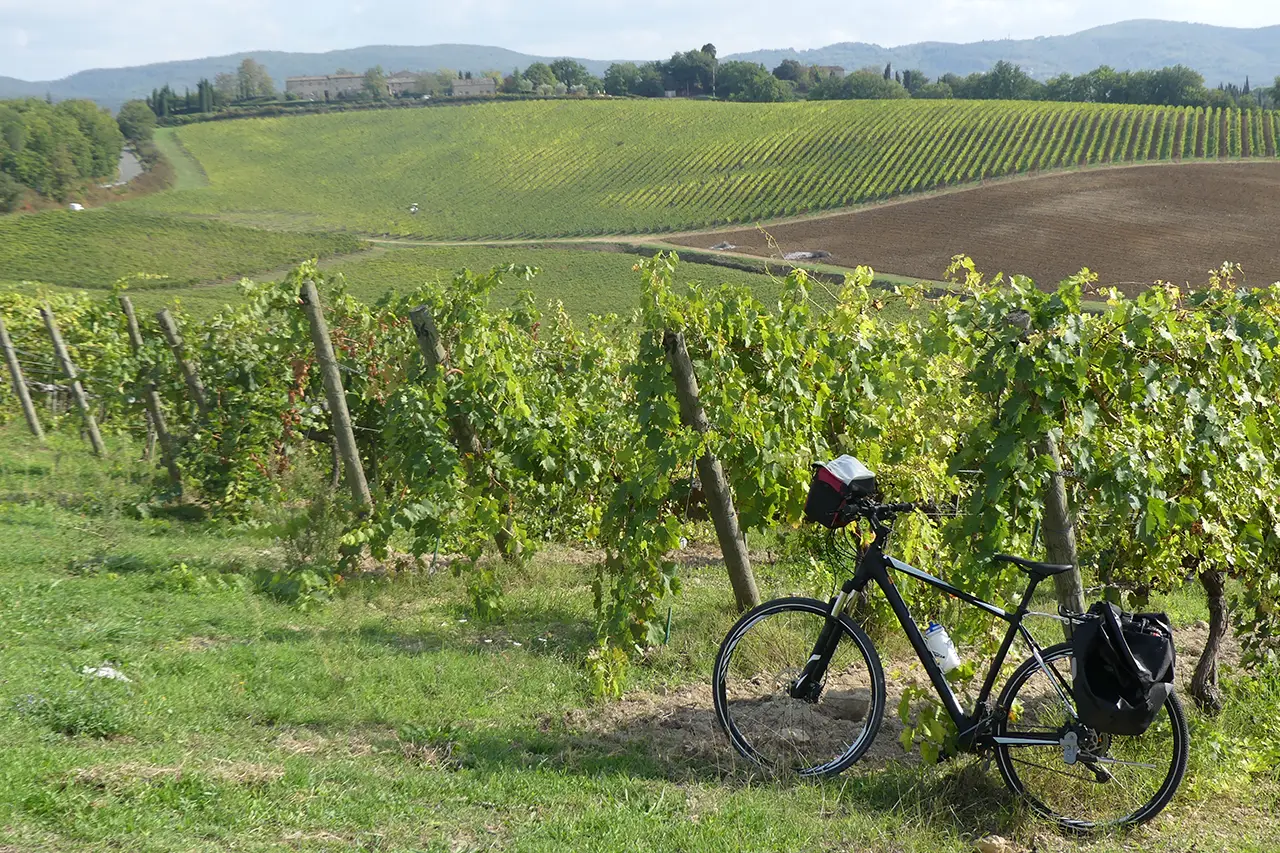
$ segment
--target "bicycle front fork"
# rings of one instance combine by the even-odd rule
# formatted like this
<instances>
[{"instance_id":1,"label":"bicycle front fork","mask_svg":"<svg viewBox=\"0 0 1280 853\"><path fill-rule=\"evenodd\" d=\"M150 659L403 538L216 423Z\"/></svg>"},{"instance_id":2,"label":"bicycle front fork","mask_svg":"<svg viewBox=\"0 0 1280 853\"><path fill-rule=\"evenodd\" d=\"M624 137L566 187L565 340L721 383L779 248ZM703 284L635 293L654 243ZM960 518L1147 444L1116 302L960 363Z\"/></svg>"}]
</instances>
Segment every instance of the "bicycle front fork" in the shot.
<instances>
[{"instance_id":1,"label":"bicycle front fork","mask_svg":"<svg viewBox=\"0 0 1280 853\"><path fill-rule=\"evenodd\" d=\"M830 611L809 658L800 674L790 687L789 694L792 698L816 704L820 696L826 671L840 637L840 618L849 599L850 591L843 589L832 601Z\"/></svg>"}]
</instances>

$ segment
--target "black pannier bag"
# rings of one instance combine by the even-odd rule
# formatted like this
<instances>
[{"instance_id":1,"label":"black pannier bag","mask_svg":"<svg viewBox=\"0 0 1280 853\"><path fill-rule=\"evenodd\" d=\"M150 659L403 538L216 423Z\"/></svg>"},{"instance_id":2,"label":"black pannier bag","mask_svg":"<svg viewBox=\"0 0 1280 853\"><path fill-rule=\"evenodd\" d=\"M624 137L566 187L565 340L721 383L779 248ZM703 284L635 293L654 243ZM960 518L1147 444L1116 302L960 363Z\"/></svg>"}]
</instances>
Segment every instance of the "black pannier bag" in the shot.
<instances>
[{"instance_id":1,"label":"black pannier bag","mask_svg":"<svg viewBox=\"0 0 1280 853\"><path fill-rule=\"evenodd\" d=\"M1073 689L1081 722L1100 732L1118 735L1140 735L1155 721L1173 688L1175 654L1172 630L1167 616L1161 613L1128 614L1108 602L1097 602L1090 608L1084 621L1076 625L1073 634Z\"/></svg>"},{"instance_id":2,"label":"black pannier bag","mask_svg":"<svg viewBox=\"0 0 1280 853\"><path fill-rule=\"evenodd\" d=\"M877 490L875 475L854 457L846 455L826 463L814 465L814 475L809 488L804 511L807 520L834 529L844 526L850 520L841 514L849 502L875 494Z\"/></svg>"}]
</instances>

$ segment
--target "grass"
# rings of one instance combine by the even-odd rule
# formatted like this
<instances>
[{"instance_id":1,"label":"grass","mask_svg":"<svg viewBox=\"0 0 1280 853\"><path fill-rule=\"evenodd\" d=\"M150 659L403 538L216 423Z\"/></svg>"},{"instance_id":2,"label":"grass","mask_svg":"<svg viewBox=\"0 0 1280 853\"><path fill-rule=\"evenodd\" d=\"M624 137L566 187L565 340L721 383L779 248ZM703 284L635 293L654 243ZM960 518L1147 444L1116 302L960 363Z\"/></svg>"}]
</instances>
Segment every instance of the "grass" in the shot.
<instances>
[{"instance_id":1,"label":"grass","mask_svg":"<svg viewBox=\"0 0 1280 853\"><path fill-rule=\"evenodd\" d=\"M509 263L537 267L541 272L529 283L510 275L494 298L497 305L508 303L523 289L531 289L540 304L557 300L563 302L567 311L579 319L589 314L628 313L639 306L641 283L639 274L632 269L643 257L631 253L550 248L504 247L444 247L440 248L399 248L336 260L328 268L344 274L352 294L372 302L389 290L409 290L425 281L446 279L459 269L485 270ZM681 264L681 277L716 283L731 283L749 286L766 297L778 294L778 280L768 275L703 264Z\"/></svg>"},{"instance_id":2,"label":"grass","mask_svg":"<svg viewBox=\"0 0 1280 853\"><path fill-rule=\"evenodd\" d=\"M683 100L559 101L475 105L456 109L386 111L213 122L184 127L173 134L203 167L210 184L133 202L143 210L214 216L243 224L287 228L337 228L363 233L462 239L666 232L826 210L1000 176L1082 165L1204 156L1183 144L1204 120L1204 113L1176 108L1013 102L852 101L775 104L708 103ZM1237 141L1210 156L1241 157Z\"/></svg>"},{"instance_id":3,"label":"grass","mask_svg":"<svg viewBox=\"0 0 1280 853\"><path fill-rule=\"evenodd\" d=\"M154 139L154 143L172 169L174 178L171 189L178 190L198 189L209 185L208 179L199 163L184 149L176 135L176 128L156 128Z\"/></svg>"},{"instance_id":4,"label":"grass","mask_svg":"<svg viewBox=\"0 0 1280 853\"><path fill-rule=\"evenodd\" d=\"M198 282L251 275L314 257L359 251L366 243L346 234L269 232L221 222L142 214L118 206L81 212L60 211L0 218L0 270L6 278L88 288L107 288L119 278L139 273L159 277L140 286L182 286Z\"/></svg>"},{"instance_id":5,"label":"grass","mask_svg":"<svg viewBox=\"0 0 1280 853\"><path fill-rule=\"evenodd\" d=\"M1151 828L1083 844L1025 816L1003 796L993 775L968 762L929 769L905 765L860 768L830 782L761 781L733 764L720 737L673 730L661 722L661 694L704 683L717 642L732 621L727 586L718 567L686 568L686 591L674 601L672 642L633 672L632 697L619 706L591 702L580 662L591 641L589 567L558 550L509 575L506 620L482 625L467 611L464 581L442 572L358 579L328 608L302 613L233 583L190 584L192 573L220 580L277 557L271 526L131 518L128 510L151 473L117 438L107 461L94 461L72 431L54 431L48 448L37 447L11 424L0 428L0 659L0 844L23 850L479 850L832 850L970 851L975 838L996 831L1036 850L1271 850L1280 842L1273 811L1280 803L1274 768L1242 772L1233 740L1257 721L1280 714L1280 689L1255 687L1220 723L1194 719L1192 775L1168 813ZM108 664L126 674L129 683L86 677L81 670ZM765 594L786 590L791 581L760 567Z\"/></svg>"},{"instance_id":6,"label":"grass","mask_svg":"<svg viewBox=\"0 0 1280 853\"><path fill-rule=\"evenodd\" d=\"M412 290L427 281L447 280L460 269L487 270L506 263L538 267L540 272L530 283L511 275L495 296L495 305L509 304L520 290L531 289L541 306L558 299L577 320L592 314L617 313L624 316L639 305L640 275L632 269L642 256L622 252L556 248L461 246L455 247L376 247L369 251L331 258L321 263L324 269L344 273L351 294L371 303L388 292ZM132 296L138 308L151 311L178 301L194 316L208 316L241 298L235 281L190 287L138 290ZM681 264L682 277L717 283L734 283L751 287L767 299L778 295L780 279L764 274L705 264ZM13 282L7 286L18 291L34 293L38 286ZM52 290L78 290L56 287Z\"/></svg>"}]
</instances>

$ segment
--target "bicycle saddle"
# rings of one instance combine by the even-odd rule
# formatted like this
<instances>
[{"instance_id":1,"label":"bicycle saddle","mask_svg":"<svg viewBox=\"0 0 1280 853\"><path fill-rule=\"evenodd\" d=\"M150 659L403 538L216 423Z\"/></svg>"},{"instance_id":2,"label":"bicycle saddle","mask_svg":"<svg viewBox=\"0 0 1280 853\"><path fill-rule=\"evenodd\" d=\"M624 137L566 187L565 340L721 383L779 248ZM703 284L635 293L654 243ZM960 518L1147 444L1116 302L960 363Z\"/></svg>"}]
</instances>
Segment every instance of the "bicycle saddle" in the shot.
<instances>
[{"instance_id":1,"label":"bicycle saddle","mask_svg":"<svg viewBox=\"0 0 1280 853\"><path fill-rule=\"evenodd\" d=\"M996 554L991 558L997 562L1003 562L1015 565L1030 574L1042 577L1050 577L1073 569L1073 565L1054 564L1034 561L1006 554Z\"/></svg>"}]
</instances>

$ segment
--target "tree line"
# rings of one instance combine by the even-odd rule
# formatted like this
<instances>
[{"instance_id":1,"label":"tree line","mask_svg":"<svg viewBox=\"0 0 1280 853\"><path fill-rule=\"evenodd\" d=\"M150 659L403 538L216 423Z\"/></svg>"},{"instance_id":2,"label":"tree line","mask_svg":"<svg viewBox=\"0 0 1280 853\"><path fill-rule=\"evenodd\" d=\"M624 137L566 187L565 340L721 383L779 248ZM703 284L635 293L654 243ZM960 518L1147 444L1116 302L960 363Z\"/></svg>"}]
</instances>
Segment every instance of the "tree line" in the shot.
<instances>
[{"instance_id":1,"label":"tree line","mask_svg":"<svg viewBox=\"0 0 1280 853\"><path fill-rule=\"evenodd\" d=\"M116 121L108 111L87 100L67 100L55 105L39 99L0 101L0 213L15 210L29 190L64 202L76 186L87 180L111 180L116 176L124 137Z\"/></svg>"},{"instance_id":2,"label":"tree line","mask_svg":"<svg viewBox=\"0 0 1280 853\"><path fill-rule=\"evenodd\" d=\"M931 98L937 99L1012 100L1187 106L1255 108L1276 106L1280 77L1276 81L1276 88L1253 88L1247 77L1242 86L1227 83L1208 89L1201 74L1181 64L1156 70L1118 71L1106 65L1079 75L1064 73L1044 82L1032 78L1021 67L1006 61L997 62L989 71L965 75L945 74L933 81L920 70L895 70L889 64L882 70L867 67L847 75L828 74L820 77L794 60L786 60L773 73L793 82L794 89L812 99Z\"/></svg>"},{"instance_id":3,"label":"tree line","mask_svg":"<svg viewBox=\"0 0 1280 853\"><path fill-rule=\"evenodd\" d=\"M784 60L770 72L763 64L737 60L719 62L714 45L708 44L697 50L678 52L665 62L614 63L598 81L599 90L614 96L706 96L745 101L922 98L940 99L1017 100L1250 108L1280 105L1280 76L1272 87L1253 87L1250 80L1209 88L1201 74L1181 64L1156 70L1119 71L1105 65L1077 76L1065 73L1043 82L1031 77L1021 67L1006 61L997 62L989 71L962 76L948 73L934 80L918 69L864 68L849 73L837 66L805 65L793 59ZM537 62L519 76L541 83L557 81L545 75L550 67Z\"/></svg>"}]
</instances>

